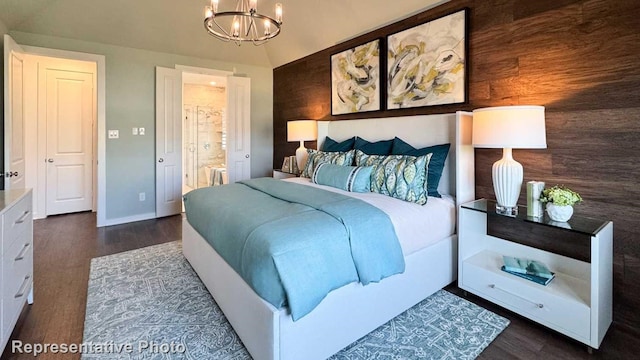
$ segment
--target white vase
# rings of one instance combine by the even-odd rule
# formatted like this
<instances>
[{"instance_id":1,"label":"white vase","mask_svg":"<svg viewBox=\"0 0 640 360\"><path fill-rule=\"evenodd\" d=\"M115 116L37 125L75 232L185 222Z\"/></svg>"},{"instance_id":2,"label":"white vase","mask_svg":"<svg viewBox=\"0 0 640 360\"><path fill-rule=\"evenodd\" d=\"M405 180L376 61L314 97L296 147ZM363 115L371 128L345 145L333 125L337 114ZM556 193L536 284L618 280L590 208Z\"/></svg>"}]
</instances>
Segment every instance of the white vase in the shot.
<instances>
[{"instance_id":1,"label":"white vase","mask_svg":"<svg viewBox=\"0 0 640 360\"><path fill-rule=\"evenodd\" d=\"M573 213L573 207L570 205L561 206L551 203L547 203L546 210L549 216L552 220L560 222L564 222L568 221L571 217Z\"/></svg>"}]
</instances>

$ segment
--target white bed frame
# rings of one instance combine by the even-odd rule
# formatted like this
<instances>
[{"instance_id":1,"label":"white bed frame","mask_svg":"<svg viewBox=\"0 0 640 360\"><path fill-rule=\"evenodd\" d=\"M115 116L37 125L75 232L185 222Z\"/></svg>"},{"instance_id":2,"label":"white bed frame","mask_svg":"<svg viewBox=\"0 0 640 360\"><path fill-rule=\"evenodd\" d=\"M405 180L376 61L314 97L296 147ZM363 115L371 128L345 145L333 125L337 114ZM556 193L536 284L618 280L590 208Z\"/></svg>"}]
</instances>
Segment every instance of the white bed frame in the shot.
<instances>
[{"instance_id":1,"label":"white bed frame","mask_svg":"<svg viewBox=\"0 0 640 360\"><path fill-rule=\"evenodd\" d=\"M457 279L457 234L407 256L405 272L366 286L356 283L349 284L333 291L310 313L297 321L293 321L287 308L278 309L260 298L243 280L188 223L185 218L183 222L183 252L224 313L253 358L258 360L267 359L325 359L393 318L453 281ZM451 142L451 148L440 185L438 190L455 196L457 205L474 199L474 153L471 144L471 113L458 112L453 114L322 122L318 122L318 144L322 144L327 135L338 141L357 135L371 141L387 139L398 136L415 147Z\"/></svg>"}]
</instances>

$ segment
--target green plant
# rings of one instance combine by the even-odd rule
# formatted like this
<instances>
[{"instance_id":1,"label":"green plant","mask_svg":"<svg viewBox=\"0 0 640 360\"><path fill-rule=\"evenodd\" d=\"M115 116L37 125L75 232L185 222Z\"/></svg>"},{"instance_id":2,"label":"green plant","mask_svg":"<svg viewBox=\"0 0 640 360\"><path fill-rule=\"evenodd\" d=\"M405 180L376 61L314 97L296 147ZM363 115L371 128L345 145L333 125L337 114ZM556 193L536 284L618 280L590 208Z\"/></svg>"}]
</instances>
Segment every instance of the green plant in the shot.
<instances>
[{"instance_id":1,"label":"green plant","mask_svg":"<svg viewBox=\"0 0 640 360\"><path fill-rule=\"evenodd\" d=\"M539 201L542 203L552 203L559 206L571 206L582 201L581 196L576 192L568 188L563 185L557 185L550 188L547 188L542 191Z\"/></svg>"}]
</instances>

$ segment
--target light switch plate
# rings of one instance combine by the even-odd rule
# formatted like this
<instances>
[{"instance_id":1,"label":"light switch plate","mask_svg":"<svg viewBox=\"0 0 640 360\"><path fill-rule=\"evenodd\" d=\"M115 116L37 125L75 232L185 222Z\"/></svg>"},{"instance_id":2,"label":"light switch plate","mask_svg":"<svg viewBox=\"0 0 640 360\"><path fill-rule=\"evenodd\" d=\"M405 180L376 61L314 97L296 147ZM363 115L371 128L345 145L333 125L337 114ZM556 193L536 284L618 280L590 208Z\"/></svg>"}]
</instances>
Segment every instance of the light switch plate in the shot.
<instances>
[{"instance_id":1,"label":"light switch plate","mask_svg":"<svg viewBox=\"0 0 640 360\"><path fill-rule=\"evenodd\" d=\"M132 135L138 135L138 128L134 127L133 129L132 127Z\"/></svg>"},{"instance_id":2,"label":"light switch plate","mask_svg":"<svg viewBox=\"0 0 640 360\"><path fill-rule=\"evenodd\" d=\"M145 135L145 129L144 127L140 127L138 132L140 136L141 135Z\"/></svg>"},{"instance_id":3,"label":"light switch plate","mask_svg":"<svg viewBox=\"0 0 640 360\"><path fill-rule=\"evenodd\" d=\"M119 138L119 130L108 130L108 138L111 139L115 139Z\"/></svg>"}]
</instances>

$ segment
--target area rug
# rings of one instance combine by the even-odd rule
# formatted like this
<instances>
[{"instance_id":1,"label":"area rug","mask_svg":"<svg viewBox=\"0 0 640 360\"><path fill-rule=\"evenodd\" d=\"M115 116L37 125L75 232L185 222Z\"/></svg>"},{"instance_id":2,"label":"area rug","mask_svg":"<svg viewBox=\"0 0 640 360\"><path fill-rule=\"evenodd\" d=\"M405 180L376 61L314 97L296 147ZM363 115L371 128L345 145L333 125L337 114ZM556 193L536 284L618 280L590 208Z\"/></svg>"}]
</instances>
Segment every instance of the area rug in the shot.
<instances>
[{"instance_id":1,"label":"area rug","mask_svg":"<svg viewBox=\"0 0 640 360\"><path fill-rule=\"evenodd\" d=\"M93 259L91 263L83 342L83 359L252 359L217 305L182 254L181 242L178 241ZM507 327L508 320L441 289L420 303L334 355L331 359L473 359Z\"/></svg>"}]
</instances>

